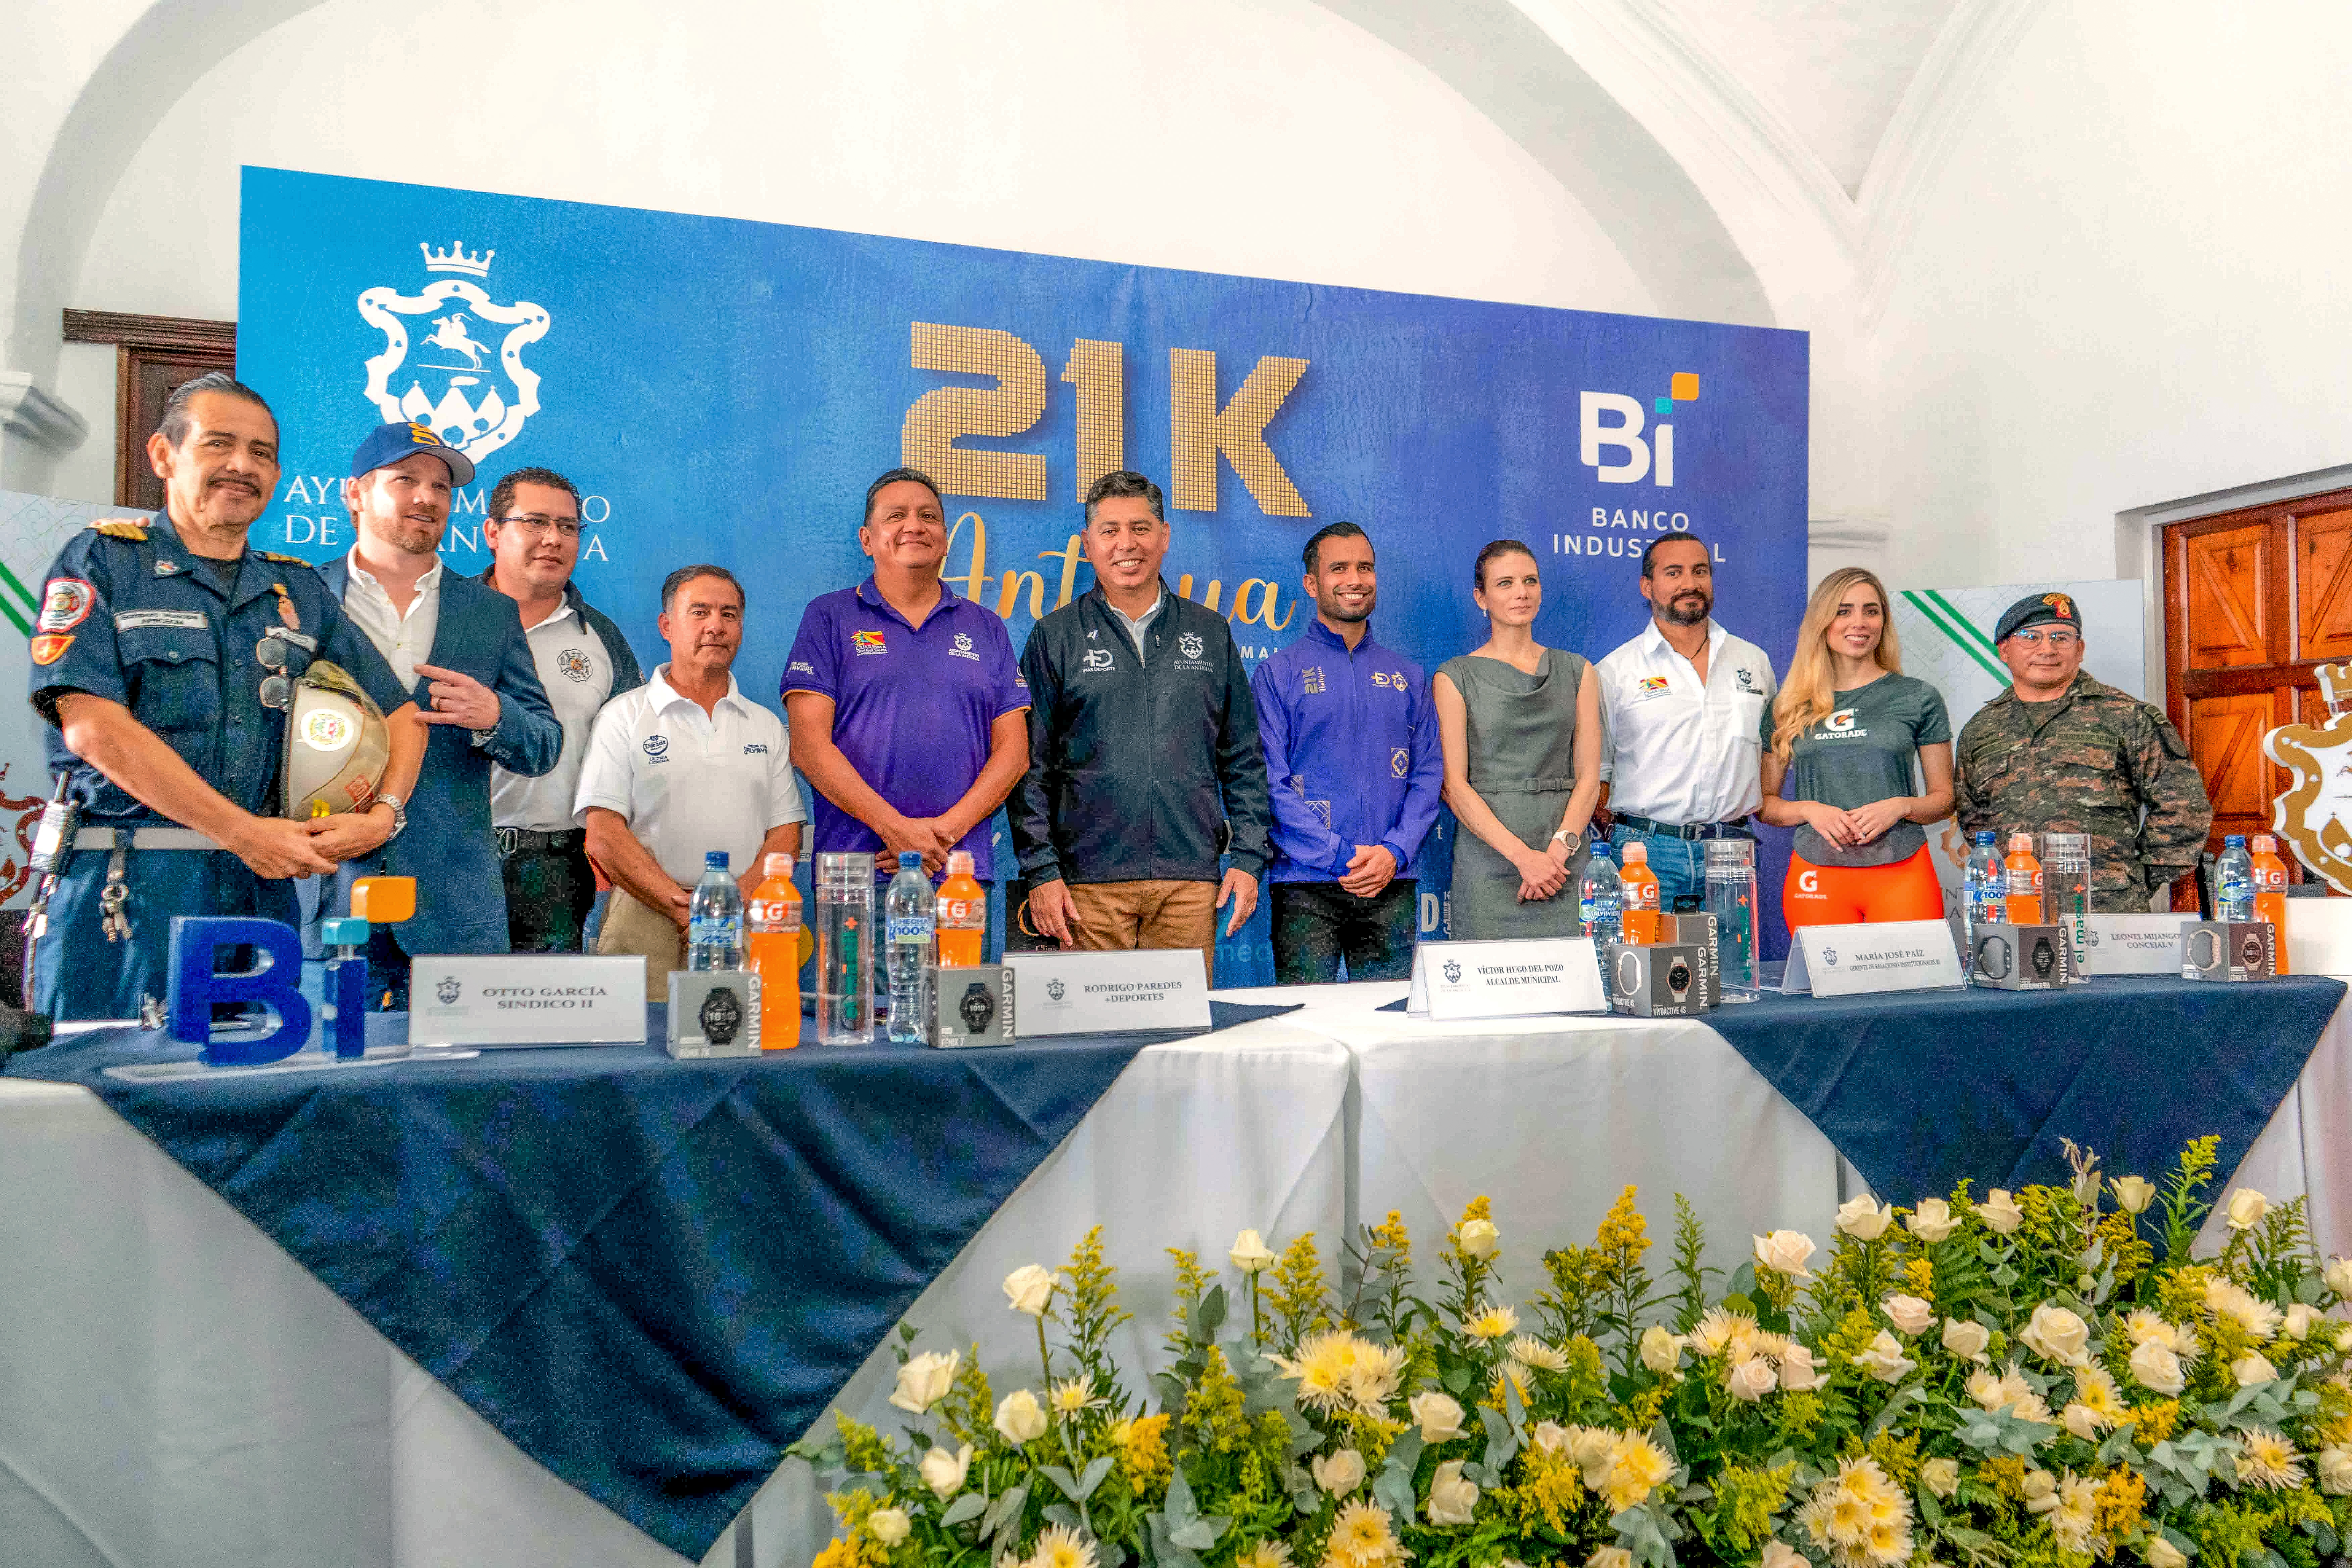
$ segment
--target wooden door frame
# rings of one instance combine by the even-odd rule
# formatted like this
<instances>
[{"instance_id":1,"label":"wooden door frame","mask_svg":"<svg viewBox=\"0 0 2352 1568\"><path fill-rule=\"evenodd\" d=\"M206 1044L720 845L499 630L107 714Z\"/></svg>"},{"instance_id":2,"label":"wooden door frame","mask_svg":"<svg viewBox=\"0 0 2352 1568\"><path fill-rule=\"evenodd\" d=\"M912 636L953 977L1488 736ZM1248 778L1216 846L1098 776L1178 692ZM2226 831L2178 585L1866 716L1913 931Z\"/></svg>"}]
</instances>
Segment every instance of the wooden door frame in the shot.
<instances>
[{"instance_id":1,"label":"wooden door frame","mask_svg":"<svg viewBox=\"0 0 2352 1568\"><path fill-rule=\"evenodd\" d=\"M152 364L174 364L232 369L236 363L236 322L67 309L62 311L62 339L68 342L112 343L117 349L115 444L115 503L134 505L133 479L145 466L144 436L138 416L136 395L142 370Z\"/></svg>"}]
</instances>

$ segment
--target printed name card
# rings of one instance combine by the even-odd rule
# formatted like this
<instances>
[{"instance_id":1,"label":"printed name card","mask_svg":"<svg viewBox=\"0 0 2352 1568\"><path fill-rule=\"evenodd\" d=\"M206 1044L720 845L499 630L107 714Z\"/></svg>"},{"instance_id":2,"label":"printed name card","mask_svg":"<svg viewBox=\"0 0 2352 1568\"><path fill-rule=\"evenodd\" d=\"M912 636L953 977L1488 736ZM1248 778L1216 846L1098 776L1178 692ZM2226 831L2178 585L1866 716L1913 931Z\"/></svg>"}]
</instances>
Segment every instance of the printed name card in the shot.
<instances>
[{"instance_id":1,"label":"printed name card","mask_svg":"<svg viewBox=\"0 0 2352 1568\"><path fill-rule=\"evenodd\" d=\"M1005 953L1004 963L1014 970L1015 1034L1023 1039L1067 1035L1207 1028L1212 1026L1206 970L1199 949L1105 952L1040 952Z\"/></svg>"},{"instance_id":2,"label":"printed name card","mask_svg":"<svg viewBox=\"0 0 2352 1568\"><path fill-rule=\"evenodd\" d=\"M2082 947L2083 971L2086 975L2155 974L2179 975L2181 968L2182 924L2196 918L2191 913L2094 913L2085 917L2088 928Z\"/></svg>"},{"instance_id":3,"label":"printed name card","mask_svg":"<svg viewBox=\"0 0 2352 1568\"><path fill-rule=\"evenodd\" d=\"M2281 972L2303 974L2352 976L2352 900L2329 898L2290 898L2284 900L2285 921L2281 947ZM2184 917L2171 916L2176 922Z\"/></svg>"},{"instance_id":4,"label":"printed name card","mask_svg":"<svg viewBox=\"0 0 2352 1568\"><path fill-rule=\"evenodd\" d=\"M1946 921L1929 920L1800 927L1792 935L1791 955L1782 989L1792 994L1808 987L1814 995L1832 996L1961 986L1965 983L1951 930Z\"/></svg>"},{"instance_id":5,"label":"printed name card","mask_svg":"<svg viewBox=\"0 0 2352 1568\"><path fill-rule=\"evenodd\" d=\"M417 956L412 963L409 1036L412 1042L488 1047L645 1042L646 1038L646 965L642 957L552 954Z\"/></svg>"},{"instance_id":6,"label":"printed name card","mask_svg":"<svg viewBox=\"0 0 2352 1568\"><path fill-rule=\"evenodd\" d=\"M1471 942L1423 942L1416 949L1407 1013L1438 1021L1573 1013L1606 1013L1609 1007L1594 945L1589 937Z\"/></svg>"}]
</instances>

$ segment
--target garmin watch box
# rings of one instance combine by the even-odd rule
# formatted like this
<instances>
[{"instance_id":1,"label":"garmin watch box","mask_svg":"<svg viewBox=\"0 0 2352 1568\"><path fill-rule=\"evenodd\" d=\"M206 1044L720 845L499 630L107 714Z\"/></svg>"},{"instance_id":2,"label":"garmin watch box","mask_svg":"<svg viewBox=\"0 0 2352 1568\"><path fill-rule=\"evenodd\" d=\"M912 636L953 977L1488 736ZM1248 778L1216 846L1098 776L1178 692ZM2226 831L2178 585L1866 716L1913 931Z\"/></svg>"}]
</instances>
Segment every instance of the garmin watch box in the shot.
<instances>
[{"instance_id":1,"label":"garmin watch box","mask_svg":"<svg viewBox=\"0 0 2352 1568\"><path fill-rule=\"evenodd\" d=\"M2181 945L2183 979L2223 983L2267 980L2276 976L2276 927L2266 921L2183 921Z\"/></svg>"},{"instance_id":2,"label":"garmin watch box","mask_svg":"<svg viewBox=\"0 0 2352 1568\"><path fill-rule=\"evenodd\" d=\"M1975 986L2015 990L2059 989L2073 979L2073 944L2067 929L2059 925L1999 923L1983 926L1975 932L1970 948L1969 981Z\"/></svg>"},{"instance_id":3,"label":"garmin watch box","mask_svg":"<svg viewBox=\"0 0 2352 1568\"><path fill-rule=\"evenodd\" d=\"M714 971L675 970L669 976L666 1049L671 1058L684 1059L757 1057L761 1054L759 983L757 973L746 970Z\"/></svg>"},{"instance_id":4,"label":"garmin watch box","mask_svg":"<svg viewBox=\"0 0 2352 1568\"><path fill-rule=\"evenodd\" d=\"M1702 1014L1716 1007L1720 1000L1717 950L1711 942L1642 945L1610 943L1601 948L1612 1012L1637 1016L1675 1016Z\"/></svg>"},{"instance_id":5,"label":"garmin watch box","mask_svg":"<svg viewBox=\"0 0 2352 1568\"><path fill-rule=\"evenodd\" d=\"M932 1014L925 1035L929 1045L943 1048L1008 1045L1014 1042L1014 970L1006 964L927 968Z\"/></svg>"}]
</instances>

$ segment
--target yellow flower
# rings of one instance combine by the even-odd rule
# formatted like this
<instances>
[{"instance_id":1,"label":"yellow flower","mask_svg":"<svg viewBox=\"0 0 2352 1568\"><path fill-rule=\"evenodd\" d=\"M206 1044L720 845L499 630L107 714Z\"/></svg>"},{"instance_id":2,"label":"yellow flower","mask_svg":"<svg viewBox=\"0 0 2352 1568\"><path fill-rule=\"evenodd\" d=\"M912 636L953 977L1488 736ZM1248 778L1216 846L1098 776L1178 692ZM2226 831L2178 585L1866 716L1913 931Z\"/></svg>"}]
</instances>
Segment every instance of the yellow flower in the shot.
<instances>
[{"instance_id":1,"label":"yellow flower","mask_svg":"<svg viewBox=\"0 0 2352 1568\"><path fill-rule=\"evenodd\" d=\"M1509 1348L1510 1357L1521 1365L1532 1371L1557 1373L1568 1370L1569 1361L1565 1352L1532 1335L1521 1335L1514 1340Z\"/></svg>"},{"instance_id":2,"label":"yellow flower","mask_svg":"<svg viewBox=\"0 0 2352 1568\"><path fill-rule=\"evenodd\" d=\"M1913 1548L1910 1500L1873 1458L1843 1460L1838 1476L1818 1486L1796 1517L1816 1545L1826 1549L1837 1568L1895 1568L1909 1560Z\"/></svg>"},{"instance_id":3,"label":"yellow flower","mask_svg":"<svg viewBox=\"0 0 2352 1568\"><path fill-rule=\"evenodd\" d=\"M2207 1280L2204 1304L2217 1322L2226 1319L2240 1324L2256 1342L2267 1341L2275 1335L2283 1319L2278 1309L2256 1298L2242 1288L2228 1280L2217 1278Z\"/></svg>"},{"instance_id":4,"label":"yellow flower","mask_svg":"<svg viewBox=\"0 0 2352 1568\"><path fill-rule=\"evenodd\" d=\"M866 1560L856 1544L846 1539L835 1539L821 1551L813 1561L811 1568L867 1568Z\"/></svg>"},{"instance_id":5,"label":"yellow flower","mask_svg":"<svg viewBox=\"0 0 2352 1568\"><path fill-rule=\"evenodd\" d=\"M1051 1391L1051 1403L1055 1414L1065 1417L1076 1415L1087 1409L1102 1406L1107 1402L1095 1394L1089 1383L1073 1378L1055 1384Z\"/></svg>"},{"instance_id":6,"label":"yellow flower","mask_svg":"<svg viewBox=\"0 0 2352 1568\"><path fill-rule=\"evenodd\" d=\"M1393 1531L1389 1513L1376 1504L1360 1500L1344 1504L1337 1516L1327 1547L1326 1568L1385 1568L1412 1557Z\"/></svg>"},{"instance_id":7,"label":"yellow flower","mask_svg":"<svg viewBox=\"0 0 2352 1568\"><path fill-rule=\"evenodd\" d=\"M1234 1568L1292 1568L1293 1559L1289 1546L1274 1541L1261 1541L1235 1559Z\"/></svg>"},{"instance_id":8,"label":"yellow flower","mask_svg":"<svg viewBox=\"0 0 2352 1568\"><path fill-rule=\"evenodd\" d=\"M1710 1358L1723 1353L1736 1343L1752 1342L1758 1334L1758 1324L1752 1316L1718 1307L1708 1310L1688 1336L1689 1347L1693 1353L1704 1358Z\"/></svg>"},{"instance_id":9,"label":"yellow flower","mask_svg":"<svg viewBox=\"0 0 2352 1568\"><path fill-rule=\"evenodd\" d=\"M1645 1436L1635 1433L1618 1433L1611 1445L1611 1466L1601 1489L1612 1513L1634 1506L1645 1500L1653 1489L1667 1479L1673 1468L1665 1454Z\"/></svg>"},{"instance_id":10,"label":"yellow flower","mask_svg":"<svg viewBox=\"0 0 2352 1568\"><path fill-rule=\"evenodd\" d=\"M1464 1331L1474 1338L1489 1342L1501 1339L1513 1333L1517 1326L1517 1316L1515 1309L1507 1305L1492 1308L1464 1323Z\"/></svg>"},{"instance_id":11,"label":"yellow flower","mask_svg":"<svg viewBox=\"0 0 2352 1568\"><path fill-rule=\"evenodd\" d=\"M2257 1427L2247 1430L2242 1437L2242 1450L2237 1461L2238 1484L2276 1490L2293 1489L2303 1485L2306 1474L2293 1442L2273 1429Z\"/></svg>"},{"instance_id":12,"label":"yellow flower","mask_svg":"<svg viewBox=\"0 0 2352 1568\"><path fill-rule=\"evenodd\" d=\"M1331 1331L1310 1335L1300 1342L1295 1358L1272 1357L1283 1375L1298 1383L1297 1400L1327 1414L1351 1404L1365 1415L1381 1415L1386 1400L1394 1394L1404 1363L1402 1348L1379 1346L1347 1331Z\"/></svg>"},{"instance_id":13,"label":"yellow flower","mask_svg":"<svg viewBox=\"0 0 2352 1568\"><path fill-rule=\"evenodd\" d=\"M1052 1525L1041 1534L1036 1551L1029 1561L1029 1568L1097 1568L1098 1556L1096 1545L1067 1526Z\"/></svg>"},{"instance_id":14,"label":"yellow flower","mask_svg":"<svg viewBox=\"0 0 2352 1568\"><path fill-rule=\"evenodd\" d=\"M1132 1489L1139 1491L1146 1484L1166 1476L1171 1469L1163 1435L1171 1418L1167 1413L1121 1420L1111 1426L1108 1436L1118 1455L1121 1470Z\"/></svg>"}]
</instances>

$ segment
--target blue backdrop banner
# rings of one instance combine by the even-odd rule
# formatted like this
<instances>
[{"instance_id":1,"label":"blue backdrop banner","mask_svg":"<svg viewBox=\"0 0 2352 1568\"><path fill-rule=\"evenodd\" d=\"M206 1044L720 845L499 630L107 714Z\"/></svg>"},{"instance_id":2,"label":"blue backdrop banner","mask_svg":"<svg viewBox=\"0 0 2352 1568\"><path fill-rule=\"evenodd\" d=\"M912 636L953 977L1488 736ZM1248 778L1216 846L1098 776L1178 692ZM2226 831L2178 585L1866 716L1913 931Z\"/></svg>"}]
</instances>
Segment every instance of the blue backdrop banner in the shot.
<instances>
[{"instance_id":1,"label":"blue backdrop banner","mask_svg":"<svg viewBox=\"0 0 2352 1568\"><path fill-rule=\"evenodd\" d=\"M740 221L248 168L243 174L238 364L283 419L284 479L254 542L325 561L351 545L339 482L370 426L404 416L436 425L480 465L443 546L453 570L483 569L483 503L499 475L523 465L556 468L583 490L583 592L623 626L648 668L664 655L653 626L661 576L695 560L730 565L751 589L738 679L770 706L804 604L869 570L856 541L860 498L874 475L904 460L940 480L950 506L951 586L1003 614L1017 648L1036 619L1092 585L1077 541L1084 489L1111 468L1138 468L1169 492L1171 587L1226 615L1247 658L1262 658L1304 629L1299 547L1321 523L1347 518L1368 529L1382 567L1378 635L1428 669L1484 640L1469 578L1480 545L1507 535L1535 547L1546 584L1538 640L1599 658L1641 627L1637 556L1655 533L1688 527L1716 552L1719 619L1785 665L1805 590L1808 376L1805 334L1195 273ZM1265 984L1272 977L1263 915L1219 951L1220 984ZM1423 874L1423 931L1439 929L1451 847L1441 841Z\"/></svg>"}]
</instances>

